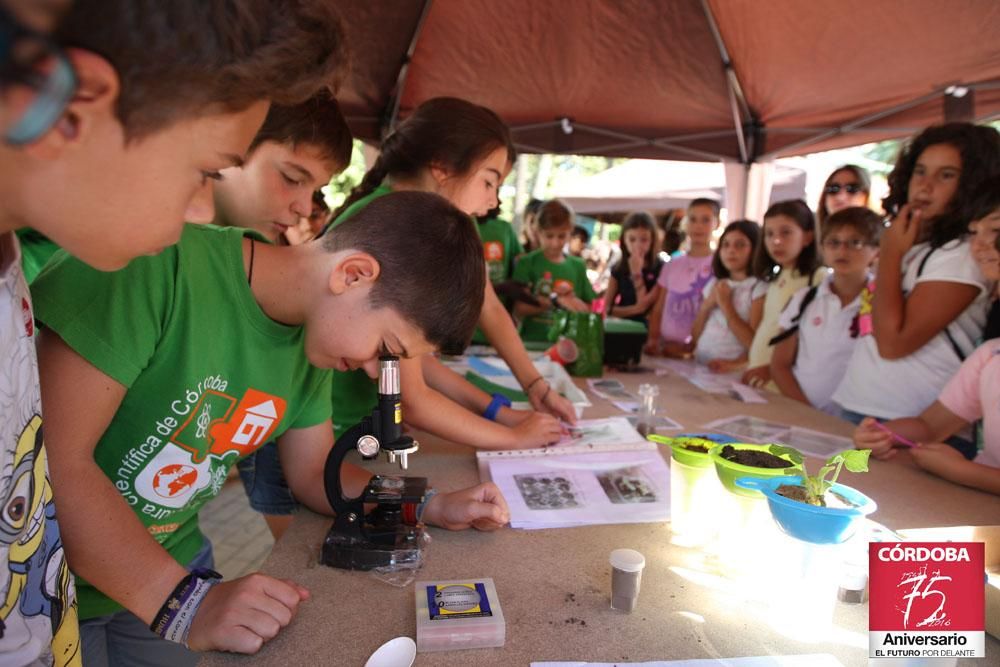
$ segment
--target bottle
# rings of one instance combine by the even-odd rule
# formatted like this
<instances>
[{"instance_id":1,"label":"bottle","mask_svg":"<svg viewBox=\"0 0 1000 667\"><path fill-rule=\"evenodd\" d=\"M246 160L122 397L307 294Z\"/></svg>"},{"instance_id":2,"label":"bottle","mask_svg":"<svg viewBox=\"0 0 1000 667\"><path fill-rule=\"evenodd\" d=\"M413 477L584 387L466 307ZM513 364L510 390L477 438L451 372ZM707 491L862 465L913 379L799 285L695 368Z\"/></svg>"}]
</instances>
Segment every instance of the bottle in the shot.
<instances>
[{"instance_id":1,"label":"bottle","mask_svg":"<svg viewBox=\"0 0 1000 667\"><path fill-rule=\"evenodd\" d=\"M656 409L655 400L659 393L658 386L651 384L640 384L638 391L641 401L637 421L636 428L643 437L655 433L654 421Z\"/></svg>"}]
</instances>

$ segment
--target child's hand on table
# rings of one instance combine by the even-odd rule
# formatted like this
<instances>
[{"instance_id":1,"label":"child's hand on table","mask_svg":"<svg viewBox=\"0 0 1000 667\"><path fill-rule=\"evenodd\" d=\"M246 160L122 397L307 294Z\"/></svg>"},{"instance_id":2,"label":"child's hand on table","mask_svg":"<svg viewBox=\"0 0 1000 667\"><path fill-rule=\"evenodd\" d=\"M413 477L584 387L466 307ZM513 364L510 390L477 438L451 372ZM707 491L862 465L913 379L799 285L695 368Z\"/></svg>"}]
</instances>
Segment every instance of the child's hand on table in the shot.
<instances>
[{"instance_id":1,"label":"child's hand on table","mask_svg":"<svg viewBox=\"0 0 1000 667\"><path fill-rule=\"evenodd\" d=\"M510 448L514 449L542 447L557 442L562 436L562 427L558 418L550 414L539 412L530 412L528 417L512 428L515 433L516 443Z\"/></svg>"},{"instance_id":2,"label":"child's hand on table","mask_svg":"<svg viewBox=\"0 0 1000 667\"><path fill-rule=\"evenodd\" d=\"M208 592L193 618L188 639L188 646L195 651L217 650L245 653L256 653L265 642L275 637L281 629L289 624L297 611L300 602L309 598L309 591L291 580L278 579L259 573L254 573L234 580L217 584Z\"/></svg>"},{"instance_id":3,"label":"child's hand on table","mask_svg":"<svg viewBox=\"0 0 1000 667\"><path fill-rule=\"evenodd\" d=\"M653 356L661 356L661 342L659 338L648 338L643 347L643 352L648 355Z\"/></svg>"},{"instance_id":4,"label":"child's hand on table","mask_svg":"<svg viewBox=\"0 0 1000 667\"><path fill-rule=\"evenodd\" d=\"M432 497L425 507L422 518L423 522L451 530L460 530L472 527L484 531L495 530L509 523L510 517L508 506L498 487L490 481L472 487L449 493L438 493Z\"/></svg>"},{"instance_id":5,"label":"child's hand on table","mask_svg":"<svg viewBox=\"0 0 1000 667\"><path fill-rule=\"evenodd\" d=\"M527 391L531 405L536 411L554 416L559 419L574 424L576 423L576 412L573 403L553 389L546 379L532 384Z\"/></svg>"},{"instance_id":6,"label":"child's hand on table","mask_svg":"<svg viewBox=\"0 0 1000 667\"><path fill-rule=\"evenodd\" d=\"M920 447L911 449L912 458L920 468L954 482L963 483L963 473L967 470L970 463L958 450L944 443L923 443Z\"/></svg>"},{"instance_id":7,"label":"child's hand on table","mask_svg":"<svg viewBox=\"0 0 1000 667\"><path fill-rule=\"evenodd\" d=\"M747 370L741 377L741 382L752 387L763 387L769 382L771 378L769 366L758 366Z\"/></svg>"},{"instance_id":8,"label":"child's hand on table","mask_svg":"<svg viewBox=\"0 0 1000 667\"><path fill-rule=\"evenodd\" d=\"M852 437L856 449L871 449L873 458L885 460L895 456L897 450L893 448L893 438L890 432L876 427L876 420L870 417L865 417L854 430Z\"/></svg>"}]
</instances>

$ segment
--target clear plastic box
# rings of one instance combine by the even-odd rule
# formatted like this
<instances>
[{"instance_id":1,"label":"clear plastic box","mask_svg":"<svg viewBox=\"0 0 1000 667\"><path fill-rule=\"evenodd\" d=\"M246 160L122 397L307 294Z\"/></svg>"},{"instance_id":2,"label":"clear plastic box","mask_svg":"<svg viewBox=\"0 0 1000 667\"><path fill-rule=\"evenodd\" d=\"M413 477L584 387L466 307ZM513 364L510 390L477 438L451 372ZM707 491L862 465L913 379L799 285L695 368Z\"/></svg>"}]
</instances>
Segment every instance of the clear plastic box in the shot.
<instances>
[{"instance_id":1,"label":"clear plastic box","mask_svg":"<svg viewBox=\"0 0 1000 667\"><path fill-rule=\"evenodd\" d=\"M424 581L415 583L415 603L417 622L417 648L419 652L427 652L504 646L505 640L505 622L493 580L488 577L458 580L440 581Z\"/></svg>"}]
</instances>

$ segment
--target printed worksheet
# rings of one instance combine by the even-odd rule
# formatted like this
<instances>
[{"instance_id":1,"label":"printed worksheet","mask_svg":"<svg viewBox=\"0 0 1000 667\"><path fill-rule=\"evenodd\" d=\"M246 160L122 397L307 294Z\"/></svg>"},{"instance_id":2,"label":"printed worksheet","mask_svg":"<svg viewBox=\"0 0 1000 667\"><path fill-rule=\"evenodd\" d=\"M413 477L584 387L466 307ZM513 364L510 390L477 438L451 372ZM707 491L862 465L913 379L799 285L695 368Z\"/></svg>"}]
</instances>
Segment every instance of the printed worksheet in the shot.
<instances>
[{"instance_id":1,"label":"printed worksheet","mask_svg":"<svg viewBox=\"0 0 1000 667\"><path fill-rule=\"evenodd\" d=\"M511 526L515 528L534 529L606 524L659 522L669 520L669 468L657 450L636 450L585 454L571 454L538 458L499 458L489 460L490 475L507 499L511 514Z\"/></svg>"},{"instance_id":2,"label":"printed worksheet","mask_svg":"<svg viewBox=\"0 0 1000 667\"><path fill-rule=\"evenodd\" d=\"M586 420L578 420L575 425L566 427L566 434L555 446L565 445L592 446L598 447L623 443L640 442L645 439L636 430L626 417L610 417L605 418Z\"/></svg>"},{"instance_id":3,"label":"printed worksheet","mask_svg":"<svg viewBox=\"0 0 1000 667\"><path fill-rule=\"evenodd\" d=\"M636 396L628 391L619 380L610 378L592 378L587 380L588 387L597 395L608 400L618 400L630 401L638 400Z\"/></svg>"}]
</instances>

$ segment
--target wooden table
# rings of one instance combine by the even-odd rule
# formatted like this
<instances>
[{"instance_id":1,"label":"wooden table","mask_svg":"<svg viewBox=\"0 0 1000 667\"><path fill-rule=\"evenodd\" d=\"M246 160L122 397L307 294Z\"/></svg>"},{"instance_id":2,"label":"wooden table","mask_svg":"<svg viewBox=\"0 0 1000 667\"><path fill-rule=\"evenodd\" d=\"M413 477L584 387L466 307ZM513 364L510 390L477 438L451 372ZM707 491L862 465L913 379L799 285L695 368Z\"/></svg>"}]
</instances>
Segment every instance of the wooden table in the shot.
<instances>
[{"instance_id":1,"label":"wooden table","mask_svg":"<svg viewBox=\"0 0 1000 667\"><path fill-rule=\"evenodd\" d=\"M542 660L635 661L787 654L830 653L846 665L867 665L867 605L837 605L835 624L840 629L836 642L808 644L780 636L761 621L760 609L681 575L679 568L699 553L669 544L669 525L661 523L531 531L506 529L493 533L433 529L419 580L436 580L493 577L506 620L506 643L503 648L418 654L414 665L523 665ZM200 664L210 666L243 663L285 665L340 665L361 667L378 645L400 634L415 637L414 587L397 588L374 579L371 574L338 570L317 565L319 546L332 520L302 510L261 570L273 576L293 579L312 591L312 599L302 605L294 622L255 656L207 654ZM1000 523L1000 497L953 485L918 470L903 452L890 463L873 461L870 472L843 481L874 497L880 506L873 519L896 529L953 525L984 525ZM704 393L677 375L658 377L648 374L615 374L633 393L643 381L660 385L659 410L692 430L723 416L746 414L848 436L853 426L781 396L768 395L768 404L745 404L725 396ZM427 476L439 490L459 489L479 481L473 450L425 435L419 438L422 451L411 458L409 474ZM610 550L623 547L639 549L647 557L638 608L630 615L610 610ZM594 405L584 416L590 418L621 414L611 403L591 395ZM1000 657L1000 642L987 636L988 656ZM371 469L390 473L399 469L381 463Z\"/></svg>"}]
</instances>

